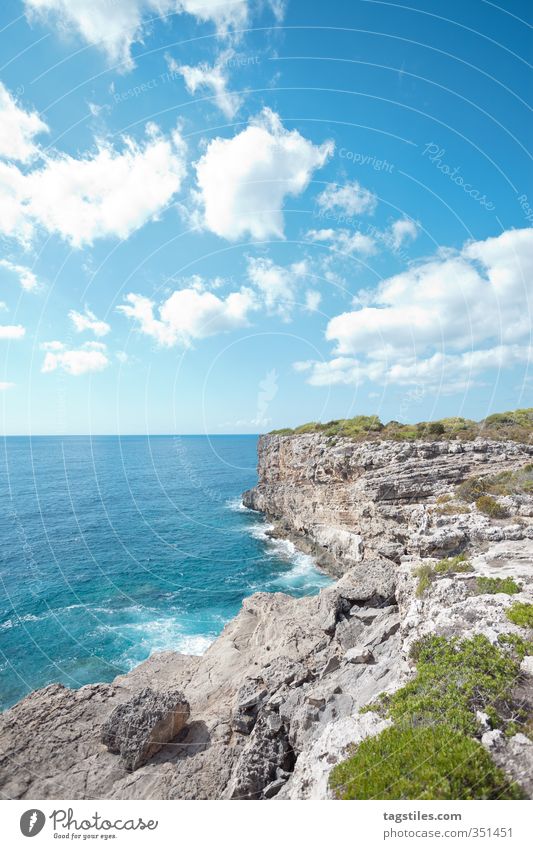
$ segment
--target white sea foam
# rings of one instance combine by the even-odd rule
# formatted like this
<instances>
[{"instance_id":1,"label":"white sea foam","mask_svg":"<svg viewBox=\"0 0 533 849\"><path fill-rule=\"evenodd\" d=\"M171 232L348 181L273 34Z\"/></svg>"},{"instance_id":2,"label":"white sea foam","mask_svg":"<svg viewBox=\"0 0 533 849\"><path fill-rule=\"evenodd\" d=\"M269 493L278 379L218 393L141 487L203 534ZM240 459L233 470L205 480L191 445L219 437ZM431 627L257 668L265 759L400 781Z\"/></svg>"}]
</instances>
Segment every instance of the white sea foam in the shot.
<instances>
[{"instance_id":1,"label":"white sea foam","mask_svg":"<svg viewBox=\"0 0 533 849\"><path fill-rule=\"evenodd\" d=\"M234 512L257 512L251 510L245 506L240 497L227 500L225 504L226 508Z\"/></svg>"},{"instance_id":2,"label":"white sea foam","mask_svg":"<svg viewBox=\"0 0 533 849\"><path fill-rule=\"evenodd\" d=\"M292 565L289 570L282 572L271 581L269 589L293 589L316 591L321 587L329 584L331 580L327 575L319 570L313 557L299 550L291 540L270 536L275 525L263 521L250 527L249 532L254 538L265 543L265 553L267 557L284 561Z\"/></svg>"}]
</instances>

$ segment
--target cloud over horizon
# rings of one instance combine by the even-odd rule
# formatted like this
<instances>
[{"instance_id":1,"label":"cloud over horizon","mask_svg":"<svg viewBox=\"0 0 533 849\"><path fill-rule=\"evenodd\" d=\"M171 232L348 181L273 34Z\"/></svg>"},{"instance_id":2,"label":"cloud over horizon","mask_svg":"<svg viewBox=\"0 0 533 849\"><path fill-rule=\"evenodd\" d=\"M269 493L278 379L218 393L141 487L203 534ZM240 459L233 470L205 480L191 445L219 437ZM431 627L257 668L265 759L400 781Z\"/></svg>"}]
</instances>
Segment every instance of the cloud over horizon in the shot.
<instances>
[{"instance_id":1,"label":"cloud over horizon","mask_svg":"<svg viewBox=\"0 0 533 849\"><path fill-rule=\"evenodd\" d=\"M314 385L355 384L364 379L407 386L418 383L435 387L442 391L458 391L486 369L508 367L531 358L531 308L529 302L530 282L533 276L533 228L507 231L498 236L466 243L460 251L441 250L432 258L412 266L404 272L383 281L377 289L362 293L361 308L335 316L328 323L324 337L334 344L334 357L328 362L311 361L295 363L295 369L308 374L308 382Z\"/></svg>"}]
</instances>

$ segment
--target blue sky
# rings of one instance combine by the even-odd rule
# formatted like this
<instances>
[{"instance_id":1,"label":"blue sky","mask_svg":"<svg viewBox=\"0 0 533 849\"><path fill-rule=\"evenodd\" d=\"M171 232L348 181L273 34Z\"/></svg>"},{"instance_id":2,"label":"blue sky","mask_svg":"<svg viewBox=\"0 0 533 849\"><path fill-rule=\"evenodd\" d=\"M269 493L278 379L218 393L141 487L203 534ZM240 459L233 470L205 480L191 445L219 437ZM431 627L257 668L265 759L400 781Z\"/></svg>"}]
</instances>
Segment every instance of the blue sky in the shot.
<instances>
[{"instance_id":1,"label":"blue sky","mask_svg":"<svg viewBox=\"0 0 533 849\"><path fill-rule=\"evenodd\" d=\"M264 0L5 0L0 10L0 304L0 398L4 433L254 433L306 421L377 412L383 420L413 421L460 414L479 419L491 411L531 405L531 311L533 260L532 109L533 11L528 0L449 2L415 0L411 2Z\"/></svg>"}]
</instances>

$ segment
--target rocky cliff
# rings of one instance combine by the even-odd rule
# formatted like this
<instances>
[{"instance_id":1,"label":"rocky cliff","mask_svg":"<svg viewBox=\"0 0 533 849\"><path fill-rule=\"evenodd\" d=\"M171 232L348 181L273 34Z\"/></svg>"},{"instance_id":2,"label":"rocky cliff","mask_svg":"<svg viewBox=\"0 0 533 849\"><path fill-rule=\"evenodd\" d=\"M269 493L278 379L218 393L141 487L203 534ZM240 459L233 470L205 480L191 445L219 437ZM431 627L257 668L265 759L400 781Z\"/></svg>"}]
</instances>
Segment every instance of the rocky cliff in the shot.
<instances>
[{"instance_id":1,"label":"rocky cliff","mask_svg":"<svg viewBox=\"0 0 533 849\"><path fill-rule=\"evenodd\" d=\"M471 442L443 441L405 443L392 441L354 442L348 439L333 440L317 433L295 437L267 435L259 439L258 485L243 495L246 506L264 513L274 523L276 534L291 536L300 546L315 553L324 567L339 575L364 558L382 556L397 562L402 555L444 555L462 550L467 543L480 544L522 537L533 529L507 522L497 527L480 513L459 513L454 517L434 512L435 501L468 478L520 467L533 456L533 446L479 439ZM518 517L529 509L519 501L511 514Z\"/></svg>"},{"instance_id":2,"label":"rocky cliff","mask_svg":"<svg viewBox=\"0 0 533 849\"><path fill-rule=\"evenodd\" d=\"M169 652L158 654L111 684L90 685L74 691L55 684L32 694L1 716L0 785L5 798L328 798L330 770L361 741L381 733L395 721L384 711L359 711L384 693L395 694L417 674L412 648L429 635L466 639L482 634L492 644L521 649L506 703L519 705L520 724L478 709L473 733L509 778L518 781L524 793L533 795L533 745L527 732L533 694L533 648L529 606L533 601L533 497L531 487L532 446L508 442L354 442L313 434L294 437L264 436L259 442L259 483L243 497L251 509L263 511L274 524L274 532L292 536L339 579L316 597L297 599L281 594L257 594L245 600L240 612L201 658ZM160 693L164 704L177 689L187 709L188 723L146 763L133 752L129 763L143 763L134 771L105 745L102 731L116 707L123 704L125 717L143 709L143 692ZM150 727L149 707L135 728Z\"/></svg>"}]
</instances>

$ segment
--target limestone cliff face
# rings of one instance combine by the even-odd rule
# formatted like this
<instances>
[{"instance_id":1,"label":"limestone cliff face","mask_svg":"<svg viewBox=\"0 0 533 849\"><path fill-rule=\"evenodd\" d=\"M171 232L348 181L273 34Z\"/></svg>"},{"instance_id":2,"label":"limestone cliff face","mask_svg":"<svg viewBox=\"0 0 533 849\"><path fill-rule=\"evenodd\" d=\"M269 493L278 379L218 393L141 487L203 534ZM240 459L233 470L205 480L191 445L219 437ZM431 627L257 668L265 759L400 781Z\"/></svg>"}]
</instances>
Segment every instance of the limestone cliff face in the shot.
<instances>
[{"instance_id":1,"label":"limestone cliff face","mask_svg":"<svg viewBox=\"0 0 533 849\"><path fill-rule=\"evenodd\" d=\"M515 528L495 530L489 521L480 516L468 520L460 516L453 521L441 520L437 514L432 520L427 508L439 496L472 475L494 474L503 469L517 468L533 457L533 446L482 440L464 443L456 441L406 443L383 441L355 443L347 439L332 440L318 434L295 436L266 435L260 438L258 449L258 485L243 495L245 506L265 513L275 524L275 533L292 536L302 547L315 553L325 568L339 575L364 558L383 556L397 562L405 554L444 555L461 549L468 542L497 541L521 532Z\"/></svg>"},{"instance_id":2,"label":"limestone cliff face","mask_svg":"<svg viewBox=\"0 0 533 849\"><path fill-rule=\"evenodd\" d=\"M532 639L533 634L510 622L505 612L516 601L533 604L533 496L525 487L518 494L497 497L504 511L491 518L472 506L455 505L455 486L467 477L523 468L533 455L533 446L494 442L374 443L331 442L317 435L291 437L264 436L259 443L259 484L244 496L246 504L274 521L277 532L290 534L341 577L315 597L296 599L280 593L253 595L201 658L170 652L157 654L111 684L95 684L73 691L56 684L33 693L0 717L0 790L6 798L190 798L293 799L328 798L328 776L333 765L346 756L353 744L381 731L391 720L358 710L381 694L401 687L415 671L409 652L414 641L427 634L467 637L482 633L494 643L503 632ZM101 742L101 730L117 706L128 702L132 711L145 687L164 695L179 689L191 710L188 722L175 738L133 773ZM482 739L496 761L533 797L533 742L520 733L507 740L500 730L487 730ZM423 596L417 593L416 566L436 564L435 557L466 550L473 570L464 574L435 574ZM479 577L514 577L521 586L517 595L480 594L476 584ZM523 660L522 698L533 705L533 656Z\"/></svg>"}]
</instances>

